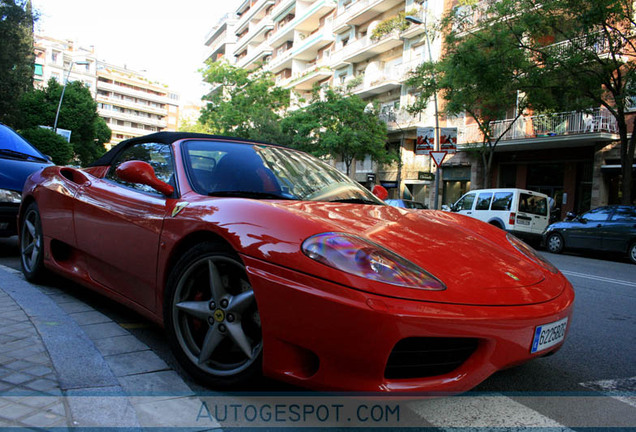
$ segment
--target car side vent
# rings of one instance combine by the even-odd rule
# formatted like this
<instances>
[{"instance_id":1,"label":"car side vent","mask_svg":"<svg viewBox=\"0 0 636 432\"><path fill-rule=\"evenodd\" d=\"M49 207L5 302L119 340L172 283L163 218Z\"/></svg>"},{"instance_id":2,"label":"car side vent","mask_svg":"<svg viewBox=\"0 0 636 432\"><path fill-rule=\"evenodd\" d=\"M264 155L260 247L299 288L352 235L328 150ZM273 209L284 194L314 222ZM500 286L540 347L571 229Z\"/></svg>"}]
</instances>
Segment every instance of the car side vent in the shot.
<instances>
[{"instance_id":1,"label":"car side vent","mask_svg":"<svg viewBox=\"0 0 636 432\"><path fill-rule=\"evenodd\" d=\"M478 340L473 338L449 338L427 337L413 337L400 340L393 349L389 357L385 371L385 379L404 379L421 378L441 375L451 372L459 367L471 356L478 346Z\"/></svg>"}]
</instances>

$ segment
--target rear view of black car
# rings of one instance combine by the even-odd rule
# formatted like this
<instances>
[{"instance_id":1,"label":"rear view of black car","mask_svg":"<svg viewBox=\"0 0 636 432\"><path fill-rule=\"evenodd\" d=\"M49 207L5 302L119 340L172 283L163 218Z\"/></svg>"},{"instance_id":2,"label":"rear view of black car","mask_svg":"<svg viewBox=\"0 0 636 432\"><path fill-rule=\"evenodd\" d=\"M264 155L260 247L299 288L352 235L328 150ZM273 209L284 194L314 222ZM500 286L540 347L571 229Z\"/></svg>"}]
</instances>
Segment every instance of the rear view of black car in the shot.
<instances>
[{"instance_id":1,"label":"rear view of black car","mask_svg":"<svg viewBox=\"0 0 636 432\"><path fill-rule=\"evenodd\" d=\"M52 164L47 158L23 138L10 128L0 123L0 237L7 237L17 234L16 219L21 199L23 185L30 174Z\"/></svg>"},{"instance_id":2,"label":"rear view of black car","mask_svg":"<svg viewBox=\"0 0 636 432\"><path fill-rule=\"evenodd\" d=\"M590 250L626 254L631 261L636 264L636 207L615 205L595 208L579 216L573 217L569 220L553 224L548 227L543 236L544 245L551 253L560 253L565 249Z\"/></svg>"}]
</instances>

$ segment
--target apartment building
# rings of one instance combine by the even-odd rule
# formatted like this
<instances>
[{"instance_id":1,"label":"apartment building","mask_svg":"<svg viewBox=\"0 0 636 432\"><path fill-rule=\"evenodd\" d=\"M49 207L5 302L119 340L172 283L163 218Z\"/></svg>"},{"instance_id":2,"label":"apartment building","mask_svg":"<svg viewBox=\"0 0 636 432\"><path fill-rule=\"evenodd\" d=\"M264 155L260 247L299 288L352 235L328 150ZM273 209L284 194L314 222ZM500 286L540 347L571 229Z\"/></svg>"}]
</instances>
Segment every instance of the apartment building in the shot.
<instances>
[{"instance_id":1,"label":"apartment building","mask_svg":"<svg viewBox=\"0 0 636 432\"><path fill-rule=\"evenodd\" d=\"M70 40L60 40L42 35L34 35L35 62L34 73L34 83L37 88L43 88L52 77L62 84L67 78L71 81L82 81L94 96L96 92L96 78L97 60L93 46L82 46ZM83 63L78 65L78 61Z\"/></svg>"},{"instance_id":2,"label":"apartment building","mask_svg":"<svg viewBox=\"0 0 636 432\"><path fill-rule=\"evenodd\" d=\"M235 10L235 18L226 21L226 27L216 26L212 30L206 44L218 48L210 54L218 55L222 46L229 47L232 33L237 39L232 44L233 56L222 56L236 66L250 70L262 65L274 74L278 86L293 89L292 104L308 98L314 85L342 86L349 92L367 100L388 126L390 143L400 150L402 163L389 166L378 167L369 159L355 162L352 174L358 181L369 186L376 182L388 188L392 197L397 197L401 189L402 194L430 205L435 167L428 155L415 153L416 128L434 125L434 107L417 116L409 115L404 108L415 98L404 83L409 71L430 55L436 59L441 50L439 38L427 45L424 26L409 23L404 19L407 14L421 20L439 18L443 11L443 1L422 5L420 1L405 0L246 0Z\"/></svg>"},{"instance_id":3,"label":"apartment building","mask_svg":"<svg viewBox=\"0 0 636 432\"><path fill-rule=\"evenodd\" d=\"M119 66L99 62L97 73L97 90L96 99L98 106L98 113L106 122L112 131L110 146L114 145L123 140L160 131L177 131L179 115L179 97L165 86L147 79L144 74Z\"/></svg>"},{"instance_id":4,"label":"apartment building","mask_svg":"<svg viewBox=\"0 0 636 432\"><path fill-rule=\"evenodd\" d=\"M401 163L390 166L377 166L370 160L356 161L352 170L355 179L368 186L374 181L388 187L391 197L410 197L433 207L434 179L438 173L439 188L438 207L453 202L469 189L474 188L482 174L480 161L461 149L482 141L477 126L467 115L449 119L439 115L439 128L456 128L459 152L446 156L439 174L429 155L416 151L416 141L419 128L430 129L435 126L435 108L433 102L419 115L411 115L404 109L417 97L405 83L409 72L425 60L438 59L442 51L442 36L426 33L426 26L415 23L438 20L449 8L468 7L455 0L244 0L229 19L214 28L205 43L216 48L214 59L222 57L239 67L250 70L262 65L275 75L277 85L294 90L293 98L306 100L314 85L342 86L345 90L368 101L389 128L389 143L399 150ZM564 214L568 211L580 211L616 201L619 169L618 132L615 120L606 110L600 108L582 113L559 113L548 116L527 115L520 117L497 145L489 186L526 188L543 192L554 198ZM510 125L511 119L501 118L494 126L503 131ZM479 24L481 8L472 9L474 23Z\"/></svg>"},{"instance_id":5,"label":"apartment building","mask_svg":"<svg viewBox=\"0 0 636 432\"><path fill-rule=\"evenodd\" d=\"M60 40L36 34L34 47L36 58L34 74L35 85L42 88L52 77L62 84L67 78L71 81L82 81L90 90L98 105L98 113L106 122L112 131L111 142L105 145L109 148L125 139L165 130L177 131L179 119L179 95L171 91L167 86L148 79L144 72L135 71L123 66L115 65L99 60L93 46L85 47L69 40Z\"/></svg>"},{"instance_id":6,"label":"apartment building","mask_svg":"<svg viewBox=\"0 0 636 432\"><path fill-rule=\"evenodd\" d=\"M527 112L514 121L515 107L509 107L510 117L498 119L492 122L493 136L502 137L495 150L489 183L493 187L518 187L542 192L555 199L556 206L561 209L562 216L571 211L578 213L603 205L619 203L619 181L620 171L619 132L616 120L605 107L592 107L584 112L565 112L543 115ZM444 202L452 202L471 187L480 174L481 165L465 152L460 151L447 160L443 166ZM460 149L470 144L482 143L482 135L474 121L466 115L448 121L458 128L458 144ZM477 2L476 7L461 5L456 0L448 3L447 7L464 8L463 16L477 27L485 16L486 2ZM570 41L559 41L543 36L543 41L557 50ZM593 46L599 57L608 55L607 44L598 43Z\"/></svg>"}]
</instances>

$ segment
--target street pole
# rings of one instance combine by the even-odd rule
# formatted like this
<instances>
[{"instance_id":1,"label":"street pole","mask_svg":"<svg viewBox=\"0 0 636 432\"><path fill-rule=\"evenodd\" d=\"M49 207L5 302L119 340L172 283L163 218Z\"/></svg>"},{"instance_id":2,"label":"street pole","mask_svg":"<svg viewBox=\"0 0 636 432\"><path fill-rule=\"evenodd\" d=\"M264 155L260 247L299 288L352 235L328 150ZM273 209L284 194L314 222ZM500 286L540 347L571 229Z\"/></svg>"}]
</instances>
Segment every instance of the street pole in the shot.
<instances>
[{"instance_id":1,"label":"street pole","mask_svg":"<svg viewBox=\"0 0 636 432\"><path fill-rule=\"evenodd\" d=\"M90 63L86 61L81 61L77 62L71 61L69 68L60 98L57 109L54 124L53 129L57 134L57 127L60 111L64 96L66 87L74 64L83 65L87 65Z\"/></svg>"},{"instance_id":2,"label":"street pole","mask_svg":"<svg viewBox=\"0 0 636 432\"><path fill-rule=\"evenodd\" d=\"M432 65L433 61L429 32L427 25L428 11L428 0L427 1L424 10L424 21L414 16L406 16L405 19L410 22L416 24L423 24L429 60ZM438 102L437 91L435 91L433 96L434 100L435 133L434 151L440 151L440 134L439 121ZM434 182L433 209L437 210L439 206L438 200L439 194L439 184L442 167L437 165ZM435 73L433 70L433 82L437 84Z\"/></svg>"}]
</instances>

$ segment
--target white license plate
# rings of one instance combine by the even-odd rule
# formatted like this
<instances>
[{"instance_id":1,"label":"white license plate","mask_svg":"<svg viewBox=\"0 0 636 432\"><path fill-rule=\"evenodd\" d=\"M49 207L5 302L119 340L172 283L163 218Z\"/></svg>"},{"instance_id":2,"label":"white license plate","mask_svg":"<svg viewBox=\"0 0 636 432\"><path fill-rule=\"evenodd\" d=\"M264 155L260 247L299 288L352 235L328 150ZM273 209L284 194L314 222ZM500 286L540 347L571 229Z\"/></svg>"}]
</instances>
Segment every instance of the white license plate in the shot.
<instances>
[{"instance_id":1,"label":"white license plate","mask_svg":"<svg viewBox=\"0 0 636 432\"><path fill-rule=\"evenodd\" d=\"M558 344L564 340L568 321L567 317L552 323L537 326L535 329L534 335L531 347L531 353L535 353L549 348Z\"/></svg>"},{"instance_id":2,"label":"white license plate","mask_svg":"<svg viewBox=\"0 0 636 432\"><path fill-rule=\"evenodd\" d=\"M521 225L530 225L530 220L518 219L517 218L517 223Z\"/></svg>"}]
</instances>

